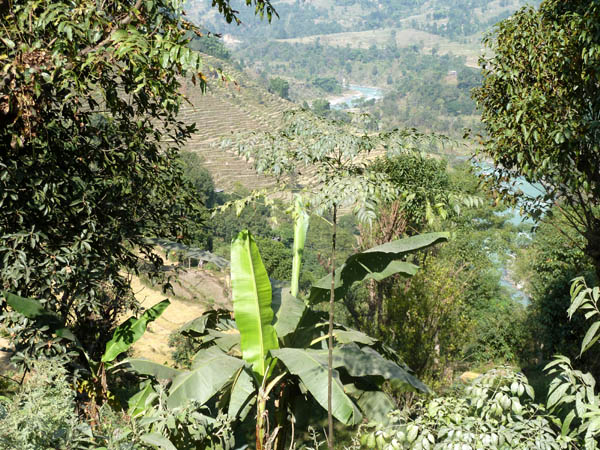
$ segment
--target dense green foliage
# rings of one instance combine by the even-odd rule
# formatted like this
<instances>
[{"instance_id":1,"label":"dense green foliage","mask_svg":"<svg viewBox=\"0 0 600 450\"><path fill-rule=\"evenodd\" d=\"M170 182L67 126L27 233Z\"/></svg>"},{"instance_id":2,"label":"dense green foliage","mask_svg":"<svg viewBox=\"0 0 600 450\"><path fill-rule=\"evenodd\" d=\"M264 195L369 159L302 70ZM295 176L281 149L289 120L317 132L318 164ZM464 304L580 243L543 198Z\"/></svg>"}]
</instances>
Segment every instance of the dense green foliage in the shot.
<instances>
[{"instance_id":1,"label":"dense green foliage","mask_svg":"<svg viewBox=\"0 0 600 450\"><path fill-rule=\"evenodd\" d=\"M548 202L560 202L565 205L564 212L567 219L587 241L585 252L593 260L600 277L600 126L598 119L600 112L600 74L597 69L600 62L600 4L586 0L565 2L548 0L543 2L538 11L531 8L521 10L509 20L501 22L486 42L493 55L482 59L484 78L482 86L476 90L475 95L489 139L485 143L483 154L493 159L496 169L494 176L498 189L508 197L521 196L500 182L522 176L531 183L540 183L544 189L544 195L534 199L523 199L522 204L534 217L539 218Z\"/></svg>"},{"instance_id":2,"label":"dense green foliage","mask_svg":"<svg viewBox=\"0 0 600 450\"><path fill-rule=\"evenodd\" d=\"M521 0L381 0L344 0L278 4L281 19L272 29L256 26L253 15L277 16L268 0L243 0L255 10L236 12L227 0L186 4L187 17L179 0L35 1L0 2L0 336L8 339L19 376L0 359L0 448L210 449L225 450L256 445L257 450L304 448L307 434L315 447L443 449L597 449L600 441L600 398L597 392L600 300L599 275L598 75L600 6L596 0L545 1L539 9L526 8L499 24L488 38L484 72L471 68L474 35L521 6ZM208 54L215 67L247 66L279 97L304 101L303 110L284 113L281 122L271 112L255 115L258 106L233 102L265 126L223 141L222 148L235 149L259 170L275 176L283 192L217 191L195 143L194 152L180 152L194 131L187 109L180 116L180 84L189 77L201 92L212 75L198 52ZM210 308L171 335L175 368L135 345L148 330L159 340L174 316L192 310L209 278L221 309ZM485 129L480 156L491 157L494 168L462 162L451 166L440 156L465 152L447 138L397 125L453 133L465 125L478 128L474 105L481 107ZM130 287L135 275L161 281L165 299L142 311ZM386 87L381 100L356 99L349 110L335 105L347 82ZM202 13L209 20L247 25L228 32L240 40L222 39L186 21ZM525 179L544 188L540 197L527 199ZM232 94L216 87L210 102L229 103ZM538 220L516 225L516 207ZM310 34L362 30L368 33L315 37ZM162 315L169 303L189 303L173 314ZM185 296L188 280L199 280L192 299ZM326 443L313 430L328 422ZM494 190L487 191L478 181L483 171ZM357 432L354 443L339 441ZM339 48L323 44L337 38Z\"/></svg>"},{"instance_id":3,"label":"dense green foliage","mask_svg":"<svg viewBox=\"0 0 600 450\"><path fill-rule=\"evenodd\" d=\"M194 128L178 121L177 114L181 99L178 76L197 75L203 65L198 53L189 50L186 30L194 27L181 18L181 4L172 0L130 3L116 0L97 6L95 2L42 2L16 1L0 5L3 28L0 50L4 70L0 86L0 203L3 213L0 219L1 288L40 299L70 327L91 355L98 356L120 314L135 306L125 271L135 272L144 261L155 271L161 264L146 237L184 238L191 222L202 222L202 209L184 175L177 151ZM35 352L37 343L51 338L25 321L4 315L24 352ZM227 0L215 2L230 21L235 18ZM257 5L270 11L268 2L257 1ZM200 77L200 89L204 89L204 78Z\"/></svg>"},{"instance_id":4,"label":"dense green foliage","mask_svg":"<svg viewBox=\"0 0 600 450\"><path fill-rule=\"evenodd\" d=\"M146 2L136 15L126 2L112 1L97 9L95 2L82 2L75 10L70 2L36 2L18 1L0 9L4 26L0 49L6 60L0 85L0 192L0 258L4 261L0 274L2 288L41 299L70 326L90 353L97 356L120 313L135 306L124 271L135 271L142 260L156 267L161 264L143 238L151 236L182 238L189 220L198 219L200 210L184 180L177 153L191 129L175 119L180 101L177 76L201 70L201 59L189 49L178 19L168 19L178 15L177 5L166 1ZM42 336L25 322L12 324L20 343L31 353ZM172 144L164 147L161 143L167 135L173 136ZM161 127L153 125L159 119Z\"/></svg>"},{"instance_id":5,"label":"dense green foliage","mask_svg":"<svg viewBox=\"0 0 600 450\"><path fill-rule=\"evenodd\" d=\"M6 449L14 449L33 450L51 448L76 448L90 442L91 432L89 425L81 422L76 412L76 404L75 393L70 385L67 371L55 361L46 361L40 360L33 365L33 376L21 387L16 395L10 399L0 397L0 447Z\"/></svg>"},{"instance_id":6,"label":"dense green foliage","mask_svg":"<svg viewBox=\"0 0 600 450\"><path fill-rule=\"evenodd\" d=\"M566 311L570 302L569 284L573 278L584 275L589 281L594 279L594 267L590 259L585 254L585 239L571 227L566 218L558 211L554 217L546 219L536 231L531 242L518 255L517 272L530 296L528 327L535 338L537 355L529 355L540 357L545 360L558 353L574 358L579 355L579 344L585 333L583 317L578 317L570 321L566 321ZM582 366L598 375L598 365L594 354L583 355Z\"/></svg>"},{"instance_id":7,"label":"dense green foliage","mask_svg":"<svg viewBox=\"0 0 600 450\"><path fill-rule=\"evenodd\" d=\"M289 83L285 80L279 77L270 78L268 88L270 92L278 94L282 98L289 99Z\"/></svg>"},{"instance_id":8,"label":"dense green foliage","mask_svg":"<svg viewBox=\"0 0 600 450\"><path fill-rule=\"evenodd\" d=\"M367 448L388 448L386 444L395 449L426 449L449 448L472 449L484 448L509 450L554 449L577 448L553 426L554 417L548 414L541 405L534 403L534 392L525 376L507 367L493 370L481 376L465 387L460 387L455 394L418 403L408 410L395 412L392 425L369 432L364 432L359 441Z\"/></svg>"}]
</instances>

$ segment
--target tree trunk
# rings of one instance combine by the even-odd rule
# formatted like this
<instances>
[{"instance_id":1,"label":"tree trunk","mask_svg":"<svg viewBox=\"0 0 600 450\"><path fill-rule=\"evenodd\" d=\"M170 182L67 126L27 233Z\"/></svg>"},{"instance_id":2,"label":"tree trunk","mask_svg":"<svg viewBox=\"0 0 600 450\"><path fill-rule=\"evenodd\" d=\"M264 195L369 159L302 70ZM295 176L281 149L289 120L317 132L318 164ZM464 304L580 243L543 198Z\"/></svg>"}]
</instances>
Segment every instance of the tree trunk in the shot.
<instances>
[{"instance_id":1,"label":"tree trunk","mask_svg":"<svg viewBox=\"0 0 600 450\"><path fill-rule=\"evenodd\" d=\"M594 265L596 277L598 282L600 282L600 220L596 219L593 224L593 228L585 233L585 237L587 241L587 244L585 249L585 253L591 258Z\"/></svg>"},{"instance_id":2,"label":"tree trunk","mask_svg":"<svg viewBox=\"0 0 600 450\"><path fill-rule=\"evenodd\" d=\"M333 331L334 313L335 291L335 262L336 240L336 233L337 211L336 205L334 203L333 210L333 221L331 263L331 286L330 293L329 316L328 339L328 425L328 436L327 440L329 450L333 450L334 446L334 435L332 409L332 391L333 369Z\"/></svg>"}]
</instances>

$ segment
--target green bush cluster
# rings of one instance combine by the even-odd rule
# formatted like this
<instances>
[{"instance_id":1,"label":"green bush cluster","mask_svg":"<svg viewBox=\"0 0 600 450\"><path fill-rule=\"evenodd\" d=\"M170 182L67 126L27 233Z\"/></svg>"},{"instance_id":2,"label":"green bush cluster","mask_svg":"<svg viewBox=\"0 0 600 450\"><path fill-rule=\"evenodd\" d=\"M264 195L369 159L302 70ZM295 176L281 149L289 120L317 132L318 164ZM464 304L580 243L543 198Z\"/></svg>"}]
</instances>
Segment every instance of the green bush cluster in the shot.
<instances>
[{"instance_id":1,"label":"green bush cluster","mask_svg":"<svg viewBox=\"0 0 600 450\"><path fill-rule=\"evenodd\" d=\"M24 384L13 397L0 397L0 448L9 449L35 450L48 448L65 449L83 448L91 442L92 435L90 426L79 418L77 411L75 391L69 381L70 376L66 369L55 360L45 360L41 359L32 363L32 370Z\"/></svg>"},{"instance_id":2,"label":"green bush cluster","mask_svg":"<svg viewBox=\"0 0 600 450\"><path fill-rule=\"evenodd\" d=\"M391 416L389 425L363 428L357 439L360 443L360 448L375 448L383 450L412 449L416 450L451 449L467 450L484 449L524 450L576 448L568 445L569 439L563 437L552 425L552 418L545 410L543 406L534 402L534 393L525 376L508 367L494 369L476 379L472 384L460 388L452 395L419 401L409 409L395 412Z\"/></svg>"}]
</instances>

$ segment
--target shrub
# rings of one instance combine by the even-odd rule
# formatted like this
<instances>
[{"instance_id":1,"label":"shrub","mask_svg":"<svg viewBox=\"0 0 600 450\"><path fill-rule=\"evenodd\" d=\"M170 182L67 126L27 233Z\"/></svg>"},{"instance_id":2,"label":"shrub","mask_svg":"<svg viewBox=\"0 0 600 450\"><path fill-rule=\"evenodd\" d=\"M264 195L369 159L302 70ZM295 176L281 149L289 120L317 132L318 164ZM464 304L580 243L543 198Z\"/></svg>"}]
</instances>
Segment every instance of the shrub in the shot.
<instances>
[{"instance_id":1,"label":"shrub","mask_svg":"<svg viewBox=\"0 0 600 450\"><path fill-rule=\"evenodd\" d=\"M0 401L0 448L28 450L49 448L62 449L80 448L91 440L91 430L87 424L81 423L75 409L75 393L69 384L66 369L54 360L40 360L33 363L32 368L32 374L19 391L10 399L5 398Z\"/></svg>"},{"instance_id":2,"label":"shrub","mask_svg":"<svg viewBox=\"0 0 600 450\"><path fill-rule=\"evenodd\" d=\"M357 448L400 449L454 449L469 450L485 448L490 449L520 449L525 450L570 448L569 439L561 436L552 425L552 417L546 413L543 406L534 403L534 392L525 376L506 367L488 371L456 394L419 402L408 410L391 413L390 424L360 431L356 442Z\"/></svg>"}]
</instances>

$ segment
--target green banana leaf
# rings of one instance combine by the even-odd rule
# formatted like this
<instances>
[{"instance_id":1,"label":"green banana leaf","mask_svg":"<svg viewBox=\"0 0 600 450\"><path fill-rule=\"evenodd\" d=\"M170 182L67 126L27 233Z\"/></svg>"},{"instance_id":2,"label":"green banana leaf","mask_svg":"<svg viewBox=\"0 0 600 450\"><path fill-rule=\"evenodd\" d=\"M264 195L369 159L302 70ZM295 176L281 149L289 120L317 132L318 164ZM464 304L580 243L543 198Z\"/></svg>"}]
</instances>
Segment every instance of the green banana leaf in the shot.
<instances>
[{"instance_id":1,"label":"green banana leaf","mask_svg":"<svg viewBox=\"0 0 600 450\"><path fill-rule=\"evenodd\" d=\"M364 333L353 329L335 329L333 334L335 339L341 344L355 343L359 343L368 345L372 345L376 343L376 339L372 338Z\"/></svg>"},{"instance_id":2,"label":"green banana leaf","mask_svg":"<svg viewBox=\"0 0 600 450\"><path fill-rule=\"evenodd\" d=\"M40 326L47 326L50 332L54 333L58 336L76 343L79 347L79 342L73 333L67 328L64 325L57 314L47 310L39 300L19 296L3 290L2 294L5 298L9 306L17 312L32 320Z\"/></svg>"},{"instance_id":3,"label":"green banana leaf","mask_svg":"<svg viewBox=\"0 0 600 450\"><path fill-rule=\"evenodd\" d=\"M206 349L202 349L195 355L192 370L183 372L173 379L167 400L167 407L172 408L182 406L192 400L195 400L202 404L206 402L224 387L239 369L244 366L244 361L227 355L216 346L213 346Z\"/></svg>"},{"instance_id":4,"label":"green banana leaf","mask_svg":"<svg viewBox=\"0 0 600 450\"><path fill-rule=\"evenodd\" d=\"M370 421L374 421L385 425L389 424L390 420L388 413L396 409L396 405L389 396L380 390L361 390L352 384L344 385L345 390L356 402L363 413Z\"/></svg>"},{"instance_id":5,"label":"green banana leaf","mask_svg":"<svg viewBox=\"0 0 600 450\"><path fill-rule=\"evenodd\" d=\"M178 331L185 336L194 337L198 337L206 334L208 329L218 329L222 330L226 329L235 328L235 323L231 318L231 311L224 309L217 309L204 312L202 315L184 324Z\"/></svg>"},{"instance_id":6,"label":"green banana leaf","mask_svg":"<svg viewBox=\"0 0 600 450\"><path fill-rule=\"evenodd\" d=\"M256 244L250 233L247 230L240 232L232 244L231 251L231 278L233 305L235 319L241 338L240 344L244 360L250 364L260 380L265 376L270 360L268 352L279 347L275 329L272 324L274 314L271 305L272 296L271 285Z\"/></svg>"},{"instance_id":7,"label":"green banana leaf","mask_svg":"<svg viewBox=\"0 0 600 450\"><path fill-rule=\"evenodd\" d=\"M304 207L301 196L296 196L293 215L294 221L294 231L293 254L292 267L291 290L291 296L298 297L300 272L302 260L309 223L310 218Z\"/></svg>"},{"instance_id":8,"label":"green banana leaf","mask_svg":"<svg viewBox=\"0 0 600 450\"><path fill-rule=\"evenodd\" d=\"M147 410L151 406L153 402L158 396L158 395L154 390L151 382L149 380L142 389L131 397L128 401L128 414L133 418L141 417Z\"/></svg>"},{"instance_id":9,"label":"green banana leaf","mask_svg":"<svg viewBox=\"0 0 600 450\"><path fill-rule=\"evenodd\" d=\"M328 389L327 380L328 371L326 357L324 362L322 351L307 349L287 348L283 348L278 350L272 350L271 354L282 362L292 374L297 375L318 403L325 409L327 409L327 393ZM334 375L332 387L332 413L335 418L346 425L354 425L362 422L362 416L356 405L353 402L344 392L344 388L340 381L338 372L334 370L333 375Z\"/></svg>"},{"instance_id":10,"label":"green banana leaf","mask_svg":"<svg viewBox=\"0 0 600 450\"><path fill-rule=\"evenodd\" d=\"M305 311L306 305L303 301L293 296L288 287L273 286L272 306L275 316L275 320L274 325L278 338L282 339L296 330Z\"/></svg>"},{"instance_id":11,"label":"green banana leaf","mask_svg":"<svg viewBox=\"0 0 600 450\"><path fill-rule=\"evenodd\" d=\"M146 359L142 359L130 358L131 359L126 359L110 367L111 371L120 368L130 369L140 374L145 375L152 376L160 380L170 380L182 373L181 371Z\"/></svg>"},{"instance_id":12,"label":"green banana leaf","mask_svg":"<svg viewBox=\"0 0 600 450\"><path fill-rule=\"evenodd\" d=\"M101 359L102 362L111 362L120 354L129 349L136 341L140 339L145 332L147 328L148 323L157 319L170 304L169 300L165 299L144 312L140 318L131 317L124 322L115 329L112 339L106 345L106 349Z\"/></svg>"},{"instance_id":13,"label":"green banana leaf","mask_svg":"<svg viewBox=\"0 0 600 450\"><path fill-rule=\"evenodd\" d=\"M237 330L233 330L226 332L215 330L209 329L207 331L207 335L213 338L212 342L216 345L222 350L227 353L231 353L231 350L235 347L239 347L240 343L240 334ZM237 348L237 352L239 355L239 348Z\"/></svg>"},{"instance_id":14,"label":"green banana leaf","mask_svg":"<svg viewBox=\"0 0 600 450\"><path fill-rule=\"evenodd\" d=\"M429 393L430 389L408 370L393 362L386 359L370 347L365 347L361 348L355 344L348 344L335 348L333 354L333 368L339 368L343 367L351 377L362 377L373 376L380 377L384 380L392 381L396 385L401 385L405 390Z\"/></svg>"},{"instance_id":15,"label":"green banana leaf","mask_svg":"<svg viewBox=\"0 0 600 450\"><path fill-rule=\"evenodd\" d=\"M229 402L227 411L229 416L233 418L238 418L243 421L249 412L256 397L257 390L255 386L253 377L247 368L242 367L234 379L231 389L231 393L229 398Z\"/></svg>"},{"instance_id":16,"label":"green banana leaf","mask_svg":"<svg viewBox=\"0 0 600 450\"><path fill-rule=\"evenodd\" d=\"M450 233L442 232L429 233L398 240L390 242L350 256L342 266L336 269L335 284L335 300L343 299L353 283L369 279L381 280L394 274L414 275L418 267L413 264L399 260L410 253L448 240ZM331 273L315 283L311 288L309 299L310 304L329 300L331 285Z\"/></svg>"}]
</instances>

